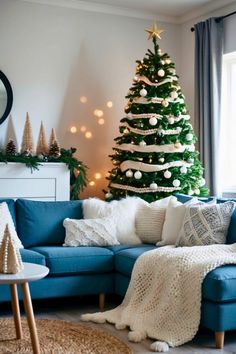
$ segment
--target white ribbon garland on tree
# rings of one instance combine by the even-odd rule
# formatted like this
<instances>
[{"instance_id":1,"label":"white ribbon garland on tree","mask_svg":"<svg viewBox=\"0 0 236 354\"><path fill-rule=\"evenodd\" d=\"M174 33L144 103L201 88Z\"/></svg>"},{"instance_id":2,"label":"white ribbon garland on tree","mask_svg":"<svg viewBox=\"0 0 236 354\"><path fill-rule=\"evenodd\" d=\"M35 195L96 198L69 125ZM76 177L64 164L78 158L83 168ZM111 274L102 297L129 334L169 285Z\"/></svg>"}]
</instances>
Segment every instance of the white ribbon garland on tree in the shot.
<instances>
[{"instance_id":1,"label":"white ribbon garland on tree","mask_svg":"<svg viewBox=\"0 0 236 354\"><path fill-rule=\"evenodd\" d=\"M132 103L145 104L156 103L161 104L164 100L173 103L184 103L184 100L181 98L177 99L165 98L166 99L159 97L154 97L150 99L148 99L144 97L135 97L132 102Z\"/></svg>"},{"instance_id":2,"label":"white ribbon garland on tree","mask_svg":"<svg viewBox=\"0 0 236 354\"><path fill-rule=\"evenodd\" d=\"M156 172L166 170L172 167L180 167L184 166L186 167L190 167L194 164L193 163L189 163L185 161L173 161L162 165L148 164L146 163L129 160L126 160L120 164L120 168L122 172L123 172L130 169L137 170L144 172Z\"/></svg>"},{"instance_id":3,"label":"white ribbon garland on tree","mask_svg":"<svg viewBox=\"0 0 236 354\"><path fill-rule=\"evenodd\" d=\"M179 134L182 130L181 126L175 129L170 129L166 130L159 128L144 130L131 127L128 123L122 123L121 127L128 128L129 130L130 131L136 134L142 135L144 136L151 135L157 133L164 135L174 135Z\"/></svg>"},{"instance_id":4,"label":"white ribbon garland on tree","mask_svg":"<svg viewBox=\"0 0 236 354\"><path fill-rule=\"evenodd\" d=\"M115 183L111 183L110 186L110 188L120 189L122 190L131 191L137 193L148 193L153 192L151 193L160 192L171 192L176 191L182 189L179 187L158 187L154 190L148 187L143 188L133 187L128 185L124 185Z\"/></svg>"},{"instance_id":5,"label":"white ribbon garland on tree","mask_svg":"<svg viewBox=\"0 0 236 354\"><path fill-rule=\"evenodd\" d=\"M154 153L152 152L160 153L158 152L170 153L179 152L183 152L186 150L191 151L191 152L195 151L195 147L194 144L188 145L182 145L181 143L177 143L178 145L177 147L175 144L155 145L149 145L143 146L132 144L116 144L116 149L133 152Z\"/></svg>"},{"instance_id":6,"label":"white ribbon garland on tree","mask_svg":"<svg viewBox=\"0 0 236 354\"><path fill-rule=\"evenodd\" d=\"M136 114L128 113L126 117L126 118L130 120L137 119L149 119L151 118L162 119L165 117L168 119L174 119L174 122L178 122L183 119L188 120L190 119L190 115L186 114L187 115L182 114L176 117L171 115L167 116L165 116L158 114L152 113L148 113Z\"/></svg>"},{"instance_id":7,"label":"white ribbon garland on tree","mask_svg":"<svg viewBox=\"0 0 236 354\"><path fill-rule=\"evenodd\" d=\"M150 86L155 86L157 87L167 83L173 83L171 82L176 81L179 79L175 76L171 77L172 78L167 78L161 81L162 82L155 83L151 82L147 77L143 76L138 76L137 74L137 81L141 81L145 83Z\"/></svg>"}]
</instances>

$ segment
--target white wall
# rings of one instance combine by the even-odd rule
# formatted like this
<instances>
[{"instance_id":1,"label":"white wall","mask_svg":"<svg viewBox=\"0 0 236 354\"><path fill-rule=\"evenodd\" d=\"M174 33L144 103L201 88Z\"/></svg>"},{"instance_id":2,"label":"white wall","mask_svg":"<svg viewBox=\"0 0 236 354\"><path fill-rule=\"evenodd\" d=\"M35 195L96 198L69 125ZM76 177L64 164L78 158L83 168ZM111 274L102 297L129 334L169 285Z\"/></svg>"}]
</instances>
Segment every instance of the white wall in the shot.
<instances>
[{"instance_id":1,"label":"white wall","mask_svg":"<svg viewBox=\"0 0 236 354\"><path fill-rule=\"evenodd\" d=\"M222 16L232 12L236 10L236 1L234 3L219 10L208 14L203 17L197 18L191 21L184 23L181 27L181 58L180 77L180 81L182 86L182 90L186 97L186 101L192 118L192 122L194 122L194 39L195 41L194 32L190 31L191 27L195 24L208 18ZM236 14L224 20L225 26L225 52L235 51L236 49L235 32L236 34Z\"/></svg>"},{"instance_id":2,"label":"white wall","mask_svg":"<svg viewBox=\"0 0 236 354\"><path fill-rule=\"evenodd\" d=\"M135 69L135 60L142 59L151 42L147 40L147 34L143 31L152 24L150 21L120 16L89 12L53 6L35 4L13 0L0 0L0 37L1 49L0 68L7 76L13 86L14 98L12 113L12 121L19 145L20 143L27 110L30 115L36 143L40 123L43 119L48 136L52 127L56 129L61 146L66 147L75 146L78 150L78 157L89 166L89 176L92 180L95 172L101 172L104 177L111 165L108 155L112 150L113 140L118 134L119 121L123 116L123 111L125 103L125 96L131 84ZM170 54L177 65L177 72L180 67L180 25L166 24L161 24L165 29L161 43L161 48ZM73 125L80 127L84 124L93 134L93 139L86 139L81 132L72 135L68 129ZM107 185L105 177L94 187L89 187L83 196L98 195L102 196L101 189ZM97 120L93 115L93 111L97 108L104 110L105 125L101 126L97 124ZM0 126L0 147L4 147L9 119ZM87 104L82 104L79 99L83 95L88 98ZM114 102L113 108L107 108L105 103L109 100Z\"/></svg>"}]
</instances>

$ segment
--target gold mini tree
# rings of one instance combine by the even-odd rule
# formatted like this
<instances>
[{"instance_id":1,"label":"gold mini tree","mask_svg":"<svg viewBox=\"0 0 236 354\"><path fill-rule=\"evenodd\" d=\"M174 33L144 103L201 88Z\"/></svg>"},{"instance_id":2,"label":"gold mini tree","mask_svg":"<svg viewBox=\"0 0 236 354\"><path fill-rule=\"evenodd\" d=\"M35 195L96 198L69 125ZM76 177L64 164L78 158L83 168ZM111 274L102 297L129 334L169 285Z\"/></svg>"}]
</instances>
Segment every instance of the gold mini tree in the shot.
<instances>
[{"instance_id":1,"label":"gold mini tree","mask_svg":"<svg viewBox=\"0 0 236 354\"><path fill-rule=\"evenodd\" d=\"M0 273L12 274L16 274L24 268L22 260L20 254L19 250L12 238L9 229L8 224L6 224L6 226L3 237L0 247Z\"/></svg>"},{"instance_id":2,"label":"gold mini tree","mask_svg":"<svg viewBox=\"0 0 236 354\"><path fill-rule=\"evenodd\" d=\"M34 146L32 130L30 119L28 112L27 111L26 118L24 129L21 146L21 153L24 154L24 153L29 154L34 154Z\"/></svg>"},{"instance_id":3,"label":"gold mini tree","mask_svg":"<svg viewBox=\"0 0 236 354\"><path fill-rule=\"evenodd\" d=\"M44 126L42 121L41 120L40 130L38 140L36 152L37 155L47 155L48 151L48 148L46 140L46 136Z\"/></svg>"}]
</instances>

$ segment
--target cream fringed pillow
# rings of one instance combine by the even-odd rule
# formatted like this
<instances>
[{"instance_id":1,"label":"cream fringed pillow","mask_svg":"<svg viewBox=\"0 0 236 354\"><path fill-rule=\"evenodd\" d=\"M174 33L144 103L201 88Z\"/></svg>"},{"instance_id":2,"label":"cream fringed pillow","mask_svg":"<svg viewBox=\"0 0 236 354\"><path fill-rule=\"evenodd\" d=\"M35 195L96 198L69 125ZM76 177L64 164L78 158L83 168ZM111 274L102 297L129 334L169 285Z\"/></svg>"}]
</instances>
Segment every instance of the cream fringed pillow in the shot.
<instances>
[{"instance_id":1,"label":"cream fringed pillow","mask_svg":"<svg viewBox=\"0 0 236 354\"><path fill-rule=\"evenodd\" d=\"M143 199L137 210L135 222L136 228L136 232L142 242L146 243L155 244L161 240L163 224L165 219L166 209L171 199L176 199L176 197L171 196L151 203L147 203Z\"/></svg>"},{"instance_id":2,"label":"cream fringed pillow","mask_svg":"<svg viewBox=\"0 0 236 354\"><path fill-rule=\"evenodd\" d=\"M18 248L23 248L23 246L16 232L13 220L9 210L6 202L2 202L4 203L0 203L0 243L2 241L6 227L7 223L8 224L8 228L11 235L12 240L13 240Z\"/></svg>"},{"instance_id":3,"label":"cream fringed pillow","mask_svg":"<svg viewBox=\"0 0 236 354\"><path fill-rule=\"evenodd\" d=\"M71 246L75 247L80 246L104 246L115 245L119 244L116 237L116 227L111 217L107 218L93 219L82 219L78 220L66 218L63 223L66 230L66 235L65 240L63 246Z\"/></svg>"},{"instance_id":4,"label":"cream fringed pillow","mask_svg":"<svg viewBox=\"0 0 236 354\"><path fill-rule=\"evenodd\" d=\"M189 206L186 211L182 227L178 236L178 240L175 246L196 246L200 245L223 244L226 242L227 231L229 226L230 220L235 207L235 203L233 201L229 201L221 204L209 205L201 204L197 205Z\"/></svg>"}]
</instances>

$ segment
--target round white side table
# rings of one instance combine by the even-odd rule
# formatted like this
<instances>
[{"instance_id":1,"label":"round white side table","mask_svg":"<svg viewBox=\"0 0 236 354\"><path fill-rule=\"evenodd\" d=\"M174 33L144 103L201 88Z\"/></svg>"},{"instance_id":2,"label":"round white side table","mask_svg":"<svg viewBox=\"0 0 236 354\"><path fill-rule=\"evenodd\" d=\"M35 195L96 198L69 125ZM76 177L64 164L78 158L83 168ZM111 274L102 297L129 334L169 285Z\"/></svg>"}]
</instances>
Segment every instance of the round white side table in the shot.
<instances>
[{"instance_id":1,"label":"round white side table","mask_svg":"<svg viewBox=\"0 0 236 354\"><path fill-rule=\"evenodd\" d=\"M37 331L32 304L30 292L28 282L35 281L44 278L49 272L48 268L44 266L31 263L24 263L24 269L16 274L0 274L0 284L7 284L10 286L11 296L12 309L13 313L17 339L22 339L22 330L19 304L17 288L17 284L19 284L21 288L23 299L24 307L30 332L31 341L34 354L40 354L40 348Z\"/></svg>"}]
</instances>

